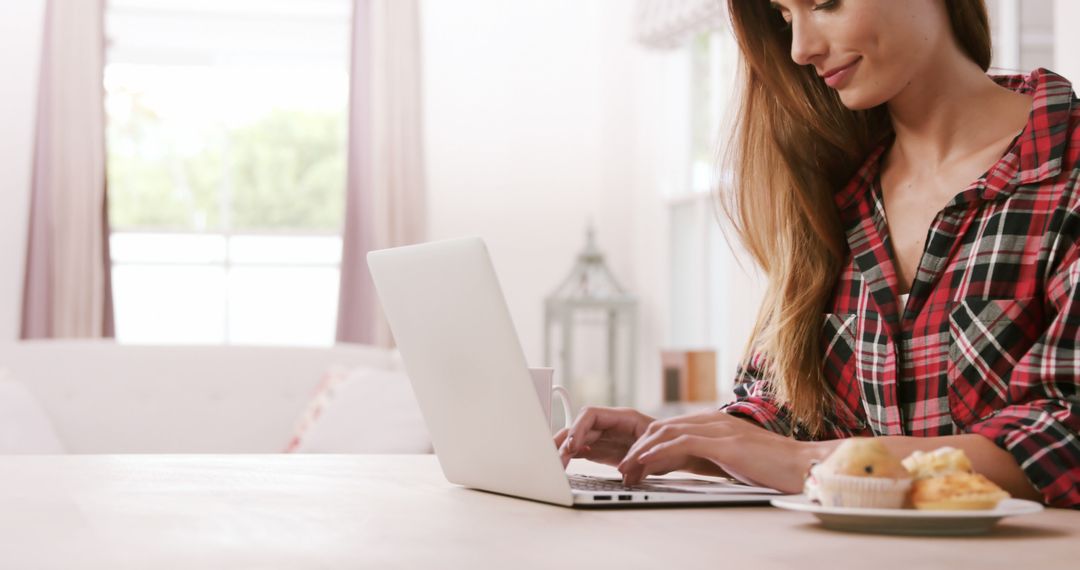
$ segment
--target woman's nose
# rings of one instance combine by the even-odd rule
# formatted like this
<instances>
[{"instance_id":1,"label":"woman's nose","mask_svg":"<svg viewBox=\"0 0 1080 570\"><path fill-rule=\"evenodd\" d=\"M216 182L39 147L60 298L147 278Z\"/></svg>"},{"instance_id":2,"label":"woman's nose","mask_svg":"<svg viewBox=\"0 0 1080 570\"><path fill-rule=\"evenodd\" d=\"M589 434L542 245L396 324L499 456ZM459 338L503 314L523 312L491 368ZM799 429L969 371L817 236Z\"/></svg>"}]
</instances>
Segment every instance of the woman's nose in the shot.
<instances>
[{"instance_id":1,"label":"woman's nose","mask_svg":"<svg viewBox=\"0 0 1080 570\"><path fill-rule=\"evenodd\" d=\"M813 23L800 19L803 21L796 20L792 22L792 33L791 56L792 60L799 65L809 65L827 53L827 44L823 36Z\"/></svg>"}]
</instances>

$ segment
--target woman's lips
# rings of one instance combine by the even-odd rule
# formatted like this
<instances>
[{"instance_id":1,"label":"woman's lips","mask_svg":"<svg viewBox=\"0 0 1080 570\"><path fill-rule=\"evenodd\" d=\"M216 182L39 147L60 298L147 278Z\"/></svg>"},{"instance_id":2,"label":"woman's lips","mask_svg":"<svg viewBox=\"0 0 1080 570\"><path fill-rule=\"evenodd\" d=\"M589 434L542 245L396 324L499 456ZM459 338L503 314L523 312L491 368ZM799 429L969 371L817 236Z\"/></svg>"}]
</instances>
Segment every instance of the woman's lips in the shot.
<instances>
[{"instance_id":1,"label":"woman's lips","mask_svg":"<svg viewBox=\"0 0 1080 570\"><path fill-rule=\"evenodd\" d=\"M861 61L861 56L847 65L829 72L822 77L829 87L837 89L852 76L857 66Z\"/></svg>"}]
</instances>

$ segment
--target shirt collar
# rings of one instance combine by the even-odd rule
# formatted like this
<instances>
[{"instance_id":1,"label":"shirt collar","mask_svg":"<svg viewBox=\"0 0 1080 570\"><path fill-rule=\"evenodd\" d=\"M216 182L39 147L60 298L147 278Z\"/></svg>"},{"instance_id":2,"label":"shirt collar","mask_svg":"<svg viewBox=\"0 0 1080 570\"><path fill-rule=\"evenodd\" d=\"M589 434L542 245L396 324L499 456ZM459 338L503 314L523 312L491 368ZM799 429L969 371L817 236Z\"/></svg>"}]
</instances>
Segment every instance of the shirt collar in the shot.
<instances>
[{"instance_id":1,"label":"shirt collar","mask_svg":"<svg viewBox=\"0 0 1080 570\"><path fill-rule=\"evenodd\" d=\"M1076 97L1068 80L1044 68L1039 68L1025 76L1017 75L993 76L996 82L1019 93L1032 95L1033 103L1027 125L1021 133L1016 145L988 173L988 177L998 177L1009 184L994 184L992 179L983 194L983 199L993 199L1017 186L1037 183L1057 177L1062 169L1073 103Z\"/></svg>"},{"instance_id":2,"label":"shirt collar","mask_svg":"<svg viewBox=\"0 0 1080 570\"><path fill-rule=\"evenodd\" d=\"M1071 114L1076 97L1068 80L1044 68L1039 68L1026 75L990 76L996 83L1019 93L1032 95L1033 101L1027 124L1014 145L988 172L979 185L979 195L986 201L1010 195L1017 186L1036 183L1059 176L1062 168ZM869 191L878 173L880 159L892 141L891 133L881 144L872 151L851 181L834 196L837 206L843 211L858 197Z\"/></svg>"}]
</instances>

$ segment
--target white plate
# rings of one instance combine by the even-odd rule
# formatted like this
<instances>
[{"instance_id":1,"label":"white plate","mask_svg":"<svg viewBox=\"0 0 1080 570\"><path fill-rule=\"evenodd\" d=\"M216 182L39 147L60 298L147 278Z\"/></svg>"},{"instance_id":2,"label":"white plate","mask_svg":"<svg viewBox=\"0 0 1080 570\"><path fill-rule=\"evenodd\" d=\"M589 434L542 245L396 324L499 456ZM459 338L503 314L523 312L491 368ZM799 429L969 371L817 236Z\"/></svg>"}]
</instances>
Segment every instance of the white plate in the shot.
<instances>
[{"instance_id":1,"label":"white plate","mask_svg":"<svg viewBox=\"0 0 1080 570\"><path fill-rule=\"evenodd\" d=\"M1003 517L1033 514L1043 511L1043 506L1036 502L1019 499L1005 499L994 510L944 511L933 511L910 509L886 509L839 507L827 507L813 502L804 496L798 495L773 499L770 504L780 508L811 513L817 517L826 528L849 531L898 534L937 535L968 535L986 533Z\"/></svg>"}]
</instances>

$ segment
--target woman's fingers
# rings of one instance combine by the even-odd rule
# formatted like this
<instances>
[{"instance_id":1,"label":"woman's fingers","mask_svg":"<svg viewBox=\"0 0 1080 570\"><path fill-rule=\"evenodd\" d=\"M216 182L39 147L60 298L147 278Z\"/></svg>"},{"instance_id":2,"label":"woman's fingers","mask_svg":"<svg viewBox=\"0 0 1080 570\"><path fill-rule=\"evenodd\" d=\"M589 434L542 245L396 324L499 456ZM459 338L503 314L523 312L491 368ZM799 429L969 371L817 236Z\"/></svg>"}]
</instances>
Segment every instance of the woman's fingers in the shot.
<instances>
[{"instance_id":1,"label":"woman's fingers","mask_svg":"<svg viewBox=\"0 0 1080 570\"><path fill-rule=\"evenodd\" d=\"M570 432L568 428L564 428L555 434L554 439L556 447L560 449L560 452L565 449L566 449L569 438ZM601 436L603 432L596 430L592 430L586 434L583 440L586 444L596 441Z\"/></svg>"},{"instance_id":2,"label":"woman's fingers","mask_svg":"<svg viewBox=\"0 0 1080 570\"><path fill-rule=\"evenodd\" d=\"M668 441L688 432L699 433L705 424L685 424L665 422L656 422L647 429L645 434L641 437L631 446L621 464L620 471L624 465L628 466L637 463L637 458L657 444Z\"/></svg>"},{"instance_id":3,"label":"woman's fingers","mask_svg":"<svg viewBox=\"0 0 1080 570\"><path fill-rule=\"evenodd\" d=\"M570 429L566 428L561 429L555 434L554 439L555 446L558 448L562 447L566 439L569 434L569 430Z\"/></svg>"},{"instance_id":4,"label":"woman's fingers","mask_svg":"<svg viewBox=\"0 0 1080 570\"><path fill-rule=\"evenodd\" d=\"M604 431L592 430L585 435L582 441L579 441L578 451L570 452L565 444L559 449L560 457L565 467L572 458L582 458L608 465L616 465L620 462L635 439L633 435L615 430L608 430Z\"/></svg>"},{"instance_id":5,"label":"woman's fingers","mask_svg":"<svg viewBox=\"0 0 1080 570\"><path fill-rule=\"evenodd\" d=\"M701 456L705 450L703 445L710 440L715 441L717 439L685 434L666 442L660 443L638 457L638 463L644 465L663 461L668 458L682 456Z\"/></svg>"},{"instance_id":6,"label":"woman's fingers","mask_svg":"<svg viewBox=\"0 0 1080 570\"><path fill-rule=\"evenodd\" d=\"M650 424L636 444L639 449L652 445L659 441L666 441L684 433L689 433L701 435L728 435L740 429L744 422L723 412L715 411L708 412L655 421Z\"/></svg>"},{"instance_id":7,"label":"woman's fingers","mask_svg":"<svg viewBox=\"0 0 1080 570\"><path fill-rule=\"evenodd\" d=\"M685 469L687 461L685 457L669 456L646 464L638 463L627 470L623 475L623 483L626 485L632 485L640 482L650 475L658 475Z\"/></svg>"},{"instance_id":8,"label":"woman's fingers","mask_svg":"<svg viewBox=\"0 0 1080 570\"><path fill-rule=\"evenodd\" d=\"M604 438L605 432L598 430L591 430L582 437L576 440L578 445L575 447L576 451L571 451L569 447L570 440L568 436L563 440L563 444L559 448L559 454L565 468L571 459L577 457L582 457L591 459L592 445Z\"/></svg>"},{"instance_id":9,"label":"woman's fingers","mask_svg":"<svg viewBox=\"0 0 1080 570\"><path fill-rule=\"evenodd\" d=\"M624 474L624 483L629 484L636 484L649 475L665 473L678 469L689 462L691 457L700 457L710 452L710 447L715 445L717 440L707 437L685 434L654 446L647 452L640 455L634 465L628 467Z\"/></svg>"},{"instance_id":10,"label":"woman's fingers","mask_svg":"<svg viewBox=\"0 0 1080 570\"><path fill-rule=\"evenodd\" d=\"M588 406L583 409L571 426L565 444L570 453L576 453L585 440L585 435L594 430L622 432L639 436L652 419L634 410L625 408L609 408Z\"/></svg>"},{"instance_id":11,"label":"woman's fingers","mask_svg":"<svg viewBox=\"0 0 1080 570\"><path fill-rule=\"evenodd\" d=\"M570 427L559 431L554 437L564 467L568 465L571 459L578 457L617 466L626 478L639 480L648 474L663 472L684 468L692 461L692 456L671 455L667 461L653 464L646 473L640 458L661 444L670 442L684 435L705 438L718 437L729 434L733 426L729 425L732 420L721 412L713 410L657 421L634 410L626 408L585 407Z\"/></svg>"},{"instance_id":12,"label":"woman's fingers","mask_svg":"<svg viewBox=\"0 0 1080 570\"><path fill-rule=\"evenodd\" d=\"M651 451L658 446L684 436L694 436L708 439L722 437L730 434L730 426L723 421L706 423L666 424L657 426L654 422L649 428L646 433L634 443L619 466L619 470L625 474L635 472L642 456Z\"/></svg>"}]
</instances>

